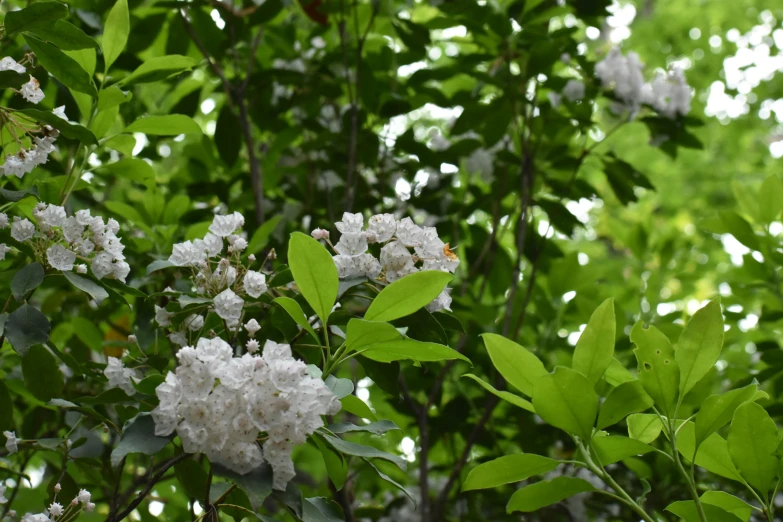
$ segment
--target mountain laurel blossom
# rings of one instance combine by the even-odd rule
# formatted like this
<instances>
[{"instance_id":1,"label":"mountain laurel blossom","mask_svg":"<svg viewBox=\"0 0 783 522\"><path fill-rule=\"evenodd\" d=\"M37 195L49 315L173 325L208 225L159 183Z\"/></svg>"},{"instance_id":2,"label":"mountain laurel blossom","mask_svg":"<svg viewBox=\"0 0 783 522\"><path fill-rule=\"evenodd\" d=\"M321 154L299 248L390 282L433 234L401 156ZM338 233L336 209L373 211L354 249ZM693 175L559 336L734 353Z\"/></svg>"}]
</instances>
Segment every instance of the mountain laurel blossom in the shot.
<instances>
[{"instance_id":1,"label":"mountain laurel blossom","mask_svg":"<svg viewBox=\"0 0 783 522\"><path fill-rule=\"evenodd\" d=\"M368 221L368 226L364 230L364 219L361 213L352 214L345 212L340 222L334 224L341 233L340 240L332 246L336 253L333 257L340 279L349 279L363 277L370 279L379 279L391 283L413 272L431 270L436 270L453 273L459 265L459 259L451 250L449 244L442 241L434 227L419 227L408 217L398 221L390 214L373 215ZM427 309L432 312L444 309L450 310L451 300L449 289L445 289L437 298L427 305ZM367 252L370 244L383 244L378 258Z\"/></svg>"},{"instance_id":2,"label":"mountain laurel blossom","mask_svg":"<svg viewBox=\"0 0 783 522\"><path fill-rule=\"evenodd\" d=\"M294 359L289 345L267 341L261 356L246 353L241 357L233 357L232 347L220 338L200 338L195 348L187 345L177 352L179 365L156 390L160 403L152 412L157 436L167 436L176 431L182 441L184 451L188 453L204 453L212 461L241 474L246 474L267 461L274 471L274 489L283 490L295 473L291 453L294 447L304 443L309 435L323 425L322 415L335 415L340 409L340 403L321 379L309 376L305 363ZM265 433L263 452L259 445L260 432Z\"/></svg>"}]
</instances>

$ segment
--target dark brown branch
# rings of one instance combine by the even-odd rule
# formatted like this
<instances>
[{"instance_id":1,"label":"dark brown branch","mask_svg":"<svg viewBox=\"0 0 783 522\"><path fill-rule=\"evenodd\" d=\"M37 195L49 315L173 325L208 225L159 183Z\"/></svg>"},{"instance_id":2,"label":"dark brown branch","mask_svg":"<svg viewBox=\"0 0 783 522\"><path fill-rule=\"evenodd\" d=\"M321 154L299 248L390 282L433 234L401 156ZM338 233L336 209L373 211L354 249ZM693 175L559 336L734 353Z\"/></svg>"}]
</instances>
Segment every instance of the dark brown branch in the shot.
<instances>
[{"instance_id":1,"label":"dark brown branch","mask_svg":"<svg viewBox=\"0 0 783 522\"><path fill-rule=\"evenodd\" d=\"M131 502L127 508L112 518L108 518L108 522L118 522L128 516L146 497L149 493L165 474L166 471L177 463L191 456L185 452L172 458L160 466L157 472L150 478L142 491L140 491L135 499Z\"/></svg>"}]
</instances>

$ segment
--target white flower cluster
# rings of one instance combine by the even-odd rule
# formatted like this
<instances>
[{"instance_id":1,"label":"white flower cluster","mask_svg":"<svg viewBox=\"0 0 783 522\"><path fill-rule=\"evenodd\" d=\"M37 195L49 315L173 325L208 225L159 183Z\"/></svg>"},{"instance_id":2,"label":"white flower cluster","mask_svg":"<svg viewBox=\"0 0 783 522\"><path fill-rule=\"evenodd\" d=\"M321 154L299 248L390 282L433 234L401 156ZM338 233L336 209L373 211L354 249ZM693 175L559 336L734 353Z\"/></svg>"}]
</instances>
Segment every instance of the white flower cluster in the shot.
<instances>
[{"instance_id":1,"label":"white flower cluster","mask_svg":"<svg viewBox=\"0 0 783 522\"><path fill-rule=\"evenodd\" d=\"M561 93L549 93L548 97L552 105L556 108L560 105L563 97L572 102L578 101L583 99L585 95L585 85L582 81L570 78L564 87Z\"/></svg>"},{"instance_id":2,"label":"white flower cluster","mask_svg":"<svg viewBox=\"0 0 783 522\"><path fill-rule=\"evenodd\" d=\"M364 228L364 219L361 213L352 214L345 212L340 222L334 224L341 233L341 237L333 247L337 254L333 258L338 270L338 274L341 279L364 277L371 279L383 278L390 283L408 274L422 270L436 270L454 273L459 264L459 259L439 237L434 227L420 227L407 217L397 221L392 214L381 214L370 217L366 231ZM427 308L430 312L444 309L450 310L451 298L446 288ZM379 260L367 252L370 244L385 244L380 250ZM311 233L315 239L326 239L322 230L318 229Z\"/></svg>"},{"instance_id":3,"label":"white flower cluster","mask_svg":"<svg viewBox=\"0 0 783 522\"><path fill-rule=\"evenodd\" d=\"M204 453L213 461L241 474L246 474L267 461L274 471L274 489L284 490L288 481L295 475L291 454L294 446L303 444L309 435L324 424L320 416L337 414L341 404L321 379L309 376L304 363L293 358L289 345L267 341L261 356L247 353L241 357L232 357L232 347L220 338L200 338L195 348L186 345L177 354L179 365L174 373L168 373L165 381L156 390L160 403L152 412L157 436L166 436L176 431L186 453ZM263 441L263 453L258 444Z\"/></svg>"},{"instance_id":4,"label":"white flower cluster","mask_svg":"<svg viewBox=\"0 0 783 522\"><path fill-rule=\"evenodd\" d=\"M15 432L9 431L4 431L3 434L6 438L6 442L5 447L9 454L17 453L19 444L24 439L17 438Z\"/></svg>"},{"instance_id":5,"label":"white flower cluster","mask_svg":"<svg viewBox=\"0 0 783 522\"><path fill-rule=\"evenodd\" d=\"M22 85L21 91L18 92L23 96L23 98L31 103L38 104L45 96L43 92L40 88L39 82L31 75L28 82ZM14 71L20 74L24 74L27 72L25 67L7 55L6 57L0 59L0 71Z\"/></svg>"},{"instance_id":6,"label":"white flower cluster","mask_svg":"<svg viewBox=\"0 0 783 522\"><path fill-rule=\"evenodd\" d=\"M175 244L168 261L176 266L193 268L194 274L194 291L212 299L212 310L232 329L239 326L245 302L242 296L248 296L253 299L258 298L267 291L266 275L243 266L240 256L248 244L241 230L245 220L241 213L215 216L207 234L201 239ZM204 324L204 317L194 313L183 321L184 330L172 333L169 337L174 342L183 346L188 343L186 331L199 332ZM169 312L162 308L156 308L156 320L160 326L169 327L174 312ZM250 262L255 261L255 255L247 257ZM222 257L225 248L227 257Z\"/></svg>"},{"instance_id":7,"label":"white flower cluster","mask_svg":"<svg viewBox=\"0 0 783 522\"><path fill-rule=\"evenodd\" d=\"M65 507L56 500L56 496L62 490L61 486L58 482L54 487L55 495L55 499L44 513L37 514L27 513L21 518L21 522L51 522L57 520L74 520L78 513L82 509L86 512L90 512L95 509L95 505L91 500L91 493L85 489L81 489L69 505ZM5 499L1 496L6 486L0 486L0 504L4 503Z\"/></svg>"},{"instance_id":8,"label":"white flower cluster","mask_svg":"<svg viewBox=\"0 0 783 522\"><path fill-rule=\"evenodd\" d=\"M35 224L26 218L14 217L11 224L7 215L0 213L0 229L10 226L12 238L20 242L30 242L38 254L50 267L63 271L87 272L87 264L75 264L78 258L90 263L93 274L99 279L106 277L117 279L124 282L130 270L123 254L124 246L117 234L120 228L119 223L112 218L105 222L101 216L91 217L89 209L77 211L75 215L69 217L63 207L39 202L33 210ZM0 260L4 257L7 248L4 244L0 246Z\"/></svg>"},{"instance_id":9,"label":"white flower cluster","mask_svg":"<svg viewBox=\"0 0 783 522\"><path fill-rule=\"evenodd\" d=\"M678 114L684 116L689 112L692 93L681 70L674 68L667 74L659 73L651 83L645 83L643 73L644 66L636 53L630 52L624 56L618 48L613 48L604 59L597 63L595 69L595 74L601 81L604 88L613 88L615 94L631 112L636 112L642 104L650 105L658 112L669 118L676 118Z\"/></svg>"}]
</instances>

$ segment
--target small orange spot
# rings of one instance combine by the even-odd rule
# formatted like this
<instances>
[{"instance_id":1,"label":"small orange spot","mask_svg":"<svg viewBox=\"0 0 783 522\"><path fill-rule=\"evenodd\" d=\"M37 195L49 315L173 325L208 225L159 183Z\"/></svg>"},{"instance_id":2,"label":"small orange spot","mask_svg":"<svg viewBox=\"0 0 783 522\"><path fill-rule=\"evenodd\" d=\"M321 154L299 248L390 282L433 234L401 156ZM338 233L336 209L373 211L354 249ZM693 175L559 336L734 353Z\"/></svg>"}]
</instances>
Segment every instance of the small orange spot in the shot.
<instances>
[{"instance_id":1,"label":"small orange spot","mask_svg":"<svg viewBox=\"0 0 783 522\"><path fill-rule=\"evenodd\" d=\"M456 261L458 260L458 256L450 249L450 247L449 243L446 243L443 248L443 252L446 257L451 261Z\"/></svg>"}]
</instances>

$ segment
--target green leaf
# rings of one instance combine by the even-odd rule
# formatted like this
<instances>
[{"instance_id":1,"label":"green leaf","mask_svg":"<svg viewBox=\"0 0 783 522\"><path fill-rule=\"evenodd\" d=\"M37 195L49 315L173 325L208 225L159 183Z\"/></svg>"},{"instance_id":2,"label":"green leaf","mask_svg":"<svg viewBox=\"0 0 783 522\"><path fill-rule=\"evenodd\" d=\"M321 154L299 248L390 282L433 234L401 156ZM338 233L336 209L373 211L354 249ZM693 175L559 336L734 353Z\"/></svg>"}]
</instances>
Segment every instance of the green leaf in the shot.
<instances>
[{"instance_id":1,"label":"green leaf","mask_svg":"<svg viewBox=\"0 0 783 522\"><path fill-rule=\"evenodd\" d=\"M581 373L593 384L597 383L605 372L613 358L614 350L616 321L614 311L614 300L611 298L604 301L594 312L590 318L576 345L573 357L572 368Z\"/></svg>"},{"instance_id":2,"label":"green leaf","mask_svg":"<svg viewBox=\"0 0 783 522\"><path fill-rule=\"evenodd\" d=\"M179 194L171 198L166 205L162 218L163 222L169 224L178 224L183 215L187 213L191 206L191 200L187 195Z\"/></svg>"},{"instance_id":3,"label":"green leaf","mask_svg":"<svg viewBox=\"0 0 783 522\"><path fill-rule=\"evenodd\" d=\"M130 32L130 20L127 0L117 0L108 15L104 29L102 44L105 65L104 66L104 73L106 73L125 48Z\"/></svg>"},{"instance_id":4,"label":"green leaf","mask_svg":"<svg viewBox=\"0 0 783 522\"><path fill-rule=\"evenodd\" d=\"M47 348L41 345L36 345L27 350L22 357L22 371L26 388L38 399L45 402L61 395L64 387L63 376L56 359Z\"/></svg>"},{"instance_id":5,"label":"green leaf","mask_svg":"<svg viewBox=\"0 0 783 522\"><path fill-rule=\"evenodd\" d=\"M608 395L601 407L596 427L600 430L617 423L630 414L644 411L653 406L654 402L652 398L646 393L640 381L634 380L622 384L613 389Z\"/></svg>"},{"instance_id":6,"label":"green leaf","mask_svg":"<svg viewBox=\"0 0 783 522\"><path fill-rule=\"evenodd\" d=\"M137 383L132 381L133 386L138 392L143 393L149 395L155 395L155 390L160 384L164 382L165 378L162 374L153 374L147 376Z\"/></svg>"},{"instance_id":7,"label":"green leaf","mask_svg":"<svg viewBox=\"0 0 783 522\"><path fill-rule=\"evenodd\" d=\"M174 466L174 472L177 479L182 486L187 495L193 498L203 498L208 478L207 474L199 463L191 459L187 459L177 462Z\"/></svg>"},{"instance_id":8,"label":"green leaf","mask_svg":"<svg viewBox=\"0 0 783 522\"><path fill-rule=\"evenodd\" d=\"M232 481L247 494L253 509L258 510L260 509L264 501L272 491L273 481L273 475L271 467L265 463L259 467L243 475L239 474L220 465L215 463L211 463L214 474Z\"/></svg>"},{"instance_id":9,"label":"green leaf","mask_svg":"<svg viewBox=\"0 0 783 522\"><path fill-rule=\"evenodd\" d=\"M626 369L624 365L615 358L613 358L610 363L604 375L606 382L612 386L615 387L627 382L635 381L637 378L633 373Z\"/></svg>"},{"instance_id":10,"label":"green leaf","mask_svg":"<svg viewBox=\"0 0 783 522\"><path fill-rule=\"evenodd\" d=\"M535 384L533 394L533 404L537 414L546 422L567 432L578 436L585 441L590 440L598 409L599 398L595 392L591 383L580 373L565 367L557 367L553 374L548 374L538 379Z\"/></svg>"},{"instance_id":11,"label":"green leaf","mask_svg":"<svg viewBox=\"0 0 783 522\"><path fill-rule=\"evenodd\" d=\"M49 42L66 51L73 51L77 50L98 48L97 42L82 30L70 23L64 20L58 20L53 23L37 24L29 30L42 39Z\"/></svg>"},{"instance_id":12,"label":"green leaf","mask_svg":"<svg viewBox=\"0 0 783 522\"><path fill-rule=\"evenodd\" d=\"M88 129L76 123L70 122L55 115L51 112L34 109L23 109L16 112L29 116L39 122L45 123L57 129L65 137L78 140L87 145L97 145L98 141L94 134Z\"/></svg>"},{"instance_id":13,"label":"green leaf","mask_svg":"<svg viewBox=\"0 0 783 522\"><path fill-rule=\"evenodd\" d=\"M532 512L561 501L579 493L595 491L594 487L588 482L582 479L564 476L560 476L551 480L541 481L518 490L511 497L507 505L507 514L517 511L526 512Z\"/></svg>"},{"instance_id":14,"label":"green leaf","mask_svg":"<svg viewBox=\"0 0 783 522\"><path fill-rule=\"evenodd\" d=\"M780 439L780 435L776 425L764 408L754 402L746 402L738 407L734 414L728 434L728 451L734 464L744 478L767 500L770 489L775 485L779 463L779 459L773 455L777 449Z\"/></svg>"},{"instance_id":15,"label":"green leaf","mask_svg":"<svg viewBox=\"0 0 783 522\"><path fill-rule=\"evenodd\" d=\"M333 375L329 375L325 381L326 385L338 399L340 399L351 394L354 390L353 381L343 378L338 378Z\"/></svg>"},{"instance_id":16,"label":"green leaf","mask_svg":"<svg viewBox=\"0 0 783 522\"><path fill-rule=\"evenodd\" d=\"M342 489L346 481L348 469L346 459L333 448L324 441L318 437L313 437L311 440L316 444L322 455L327 471L328 476L334 485L337 491Z\"/></svg>"},{"instance_id":17,"label":"green leaf","mask_svg":"<svg viewBox=\"0 0 783 522\"><path fill-rule=\"evenodd\" d=\"M655 414L631 414L627 419L628 432L630 437L645 443L651 443L659 437L663 427L660 417Z\"/></svg>"},{"instance_id":18,"label":"green leaf","mask_svg":"<svg viewBox=\"0 0 783 522\"><path fill-rule=\"evenodd\" d=\"M342 406L342 410L352 414L360 418L367 419L371 421L375 421L378 419L368 405L354 395L349 395L340 399Z\"/></svg>"},{"instance_id":19,"label":"green leaf","mask_svg":"<svg viewBox=\"0 0 783 522\"><path fill-rule=\"evenodd\" d=\"M36 289L43 281L45 276L45 272L43 267L40 263L34 262L27 265L15 273L10 284L14 298L18 301L24 300L28 293Z\"/></svg>"},{"instance_id":20,"label":"green leaf","mask_svg":"<svg viewBox=\"0 0 783 522\"><path fill-rule=\"evenodd\" d=\"M99 284L92 280L82 276L80 276L72 272L62 272L63 276L75 287L87 293L99 304L104 300L109 297L109 293Z\"/></svg>"},{"instance_id":21,"label":"green leaf","mask_svg":"<svg viewBox=\"0 0 783 522\"><path fill-rule=\"evenodd\" d=\"M364 425L357 425L350 423L342 423L332 424L328 426L329 431L336 434L340 434L354 432L362 432L371 433L377 435L382 435L393 430L401 430L394 422L387 420L382 420Z\"/></svg>"},{"instance_id":22,"label":"green leaf","mask_svg":"<svg viewBox=\"0 0 783 522\"><path fill-rule=\"evenodd\" d=\"M783 183L777 175L771 175L762 183L759 195L759 204L761 216L765 223L770 223L777 220L780 216L783 209Z\"/></svg>"},{"instance_id":23,"label":"green leaf","mask_svg":"<svg viewBox=\"0 0 783 522\"><path fill-rule=\"evenodd\" d=\"M26 189L18 190L8 190L0 187L0 195L4 198L9 201L16 202L26 197L31 196L37 199L40 199L40 196L37 187L33 186Z\"/></svg>"},{"instance_id":24,"label":"green leaf","mask_svg":"<svg viewBox=\"0 0 783 522\"><path fill-rule=\"evenodd\" d=\"M470 363L469 359L460 353L450 347L434 343L416 341L408 338L392 341L372 344L370 347L363 349L360 353L366 358L380 362L390 362L408 359L423 362L431 362L458 359Z\"/></svg>"},{"instance_id":25,"label":"green leaf","mask_svg":"<svg viewBox=\"0 0 783 522\"><path fill-rule=\"evenodd\" d=\"M542 362L532 353L516 343L496 334L482 334L482 338L492 361L495 367L507 382L526 395L532 397L535 383L540 378L548 374Z\"/></svg>"},{"instance_id":26,"label":"green leaf","mask_svg":"<svg viewBox=\"0 0 783 522\"><path fill-rule=\"evenodd\" d=\"M137 158L125 158L116 162L104 165L104 168L109 170L112 174L150 187L154 187L156 176L154 169L145 161ZM138 223L144 223L143 219L139 218Z\"/></svg>"},{"instance_id":27,"label":"green leaf","mask_svg":"<svg viewBox=\"0 0 783 522\"><path fill-rule=\"evenodd\" d=\"M757 389L757 385L752 384L745 387L729 391L722 394L714 395L709 396L702 404L695 418L695 434L697 446L710 435L716 432L722 427L730 422L736 409L742 404L753 399Z\"/></svg>"},{"instance_id":28,"label":"green leaf","mask_svg":"<svg viewBox=\"0 0 783 522\"><path fill-rule=\"evenodd\" d=\"M270 237L284 217L282 214L278 214L267 219L253 234L244 253L246 255L257 254L267 246Z\"/></svg>"},{"instance_id":29,"label":"green leaf","mask_svg":"<svg viewBox=\"0 0 783 522\"><path fill-rule=\"evenodd\" d=\"M27 43L35 54L38 62L43 66L46 71L57 79L64 85L75 91L87 94L93 97L97 97L97 91L92 83L90 75L72 58L68 56L52 45L31 36L25 34L24 38Z\"/></svg>"},{"instance_id":30,"label":"green leaf","mask_svg":"<svg viewBox=\"0 0 783 522\"><path fill-rule=\"evenodd\" d=\"M134 84L156 82L184 72L193 68L198 62L192 58L180 55L169 55L165 56L151 58L147 60L129 75L122 79L119 83L126 87Z\"/></svg>"},{"instance_id":31,"label":"green leaf","mask_svg":"<svg viewBox=\"0 0 783 522\"><path fill-rule=\"evenodd\" d=\"M4 333L14 349L21 355L24 356L29 347L45 343L49 340L49 334L51 326L47 318L38 310L30 305L25 303L11 313L8 317L5 323Z\"/></svg>"},{"instance_id":32,"label":"green leaf","mask_svg":"<svg viewBox=\"0 0 783 522\"><path fill-rule=\"evenodd\" d=\"M363 459L370 467L372 467L381 479L391 484L398 489L404 493L411 501L416 509L418 505L418 500L403 486L381 471L368 459L364 458Z\"/></svg>"},{"instance_id":33,"label":"green leaf","mask_svg":"<svg viewBox=\"0 0 783 522\"><path fill-rule=\"evenodd\" d=\"M612 464L630 457L642 455L651 452L654 448L634 438L630 438L618 435L609 435L605 436L597 436L593 438L592 445L602 465L606 466Z\"/></svg>"},{"instance_id":34,"label":"green leaf","mask_svg":"<svg viewBox=\"0 0 783 522\"><path fill-rule=\"evenodd\" d=\"M342 508L335 501L329 500L323 497L306 498L303 503L303 511L302 522L345 522L345 517Z\"/></svg>"},{"instance_id":35,"label":"green leaf","mask_svg":"<svg viewBox=\"0 0 783 522\"><path fill-rule=\"evenodd\" d=\"M202 133L201 127L190 117L182 114L171 114L169 115L153 116L137 119L122 131L127 133L138 132L150 135L167 136L176 136L181 134L196 133Z\"/></svg>"},{"instance_id":36,"label":"green leaf","mask_svg":"<svg viewBox=\"0 0 783 522\"><path fill-rule=\"evenodd\" d=\"M316 343L320 343L319 339L315 331L308 321L307 318L302 310L300 305L294 299L286 297L277 297L273 302L277 304L287 312L295 322L305 330L312 336Z\"/></svg>"},{"instance_id":37,"label":"green leaf","mask_svg":"<svg viewBox=\"0 0 783 522\"><path fill-rule=\"evenodd\" d=\"M759 250L760 247L758 238L749 223L737 213L729 210L719 211L720 221L728 232L736 238L741 243L752 250Z\"/></svg>"},{"instance_id":38,"label":"green leaf","mask_svg":"<svg viewBox=\"0 0 783 522\"><path fill-rule=\"evenodd\" d=\"M153 455L157 453L167 445L173 436L163 437L155 435L155 424L149 413L141 413L124 424L120 442L113 450L110 458L112 466L116 467L126 455L134 453L141 453L147 455Z\"/></svg>"},{"instance_id":39,"label":"green leaf","mask_svg":"<svg viewBox=\"0 0 783 522\"><path fill-rule=\"evenodd\" d=\"M123 91L115 85L113 85L103 89L99 94L98 103L98 111L101 112L123 104L131 100L133 96L132 91Z\"/></svg>"},{"instance_id":40,"label":"green leaf","mask_svg":"<svg viewBox=\"0 0 783 522\"><path fill-rule=\"evenodd\" d=\"M522 481L534 476L546 474L561 464L559 461L538 455L524 454L507 455L479 465L470 471L462 487L462 492L474 490L494 488L501 485Z\"/></svg>"},{"instance_id":41,"label":"green leaf","mask_svg":"<svg viewBox=\"0 0 783 522\"><path fill-rule=\"evenodd\" d=\"M720 476L742 482L742 477L732 461L726 441L718 433L713 433L699 446L695 461L696 465ZM691 422L687 422L684 426L680 426L677 437L677 447L680 454L690 462L693 458L696 449L695 444L695 425Z\"/></svg>"},{"instance_id":42,"label":"green leaf","mask_svg":"<svg viewBox=\"0 0 783 522\"><path fill-rule=\"evenodd\" d=\"M321 320L322 325L326 325L337 296L339 281L337 270L330 254L320 243L311 237L299 232L295 232L291 236L288 254L289 266L300 291Z\"/></svg>"},{"instance_id":43,"label":"green leaf","mask_svg":"<svg viewBox=\"0 0 783 522\"><path fill-rule=\"evenodd\" d=\"M664 508L668 511L676 515L687 522L700 522L701 519L695 501L691 500L687 501L681 501L675 502ZM740 522L739 518L733 514L727 512L720 507L709 504L702 504L702 508L709 522Z\"/></svg>"},{"instance_id":44,"label":"green leaf","mask_svg":"<svg viewBox=\"0 0 783 522\"><path fill-rule=\"evenodd\" d=\"M678 395L678 387L680 380L680 372L672 345L666 336L652 325L645 329L640 321L633 328L629 338L636 346L634 353L638 362L638 375L643 387L655 403L666 416L672 416Z\"/></svg>"},{"instance_id":45,"label":"green leaf","mask_svg":"<svg viewBox=\"0 0 783 522\"><path fill-rule=\"evenodd\" d=\"M367 458L379 458L393 463L398 466L401 470L405 470L407 466L407 462L400 457L384 452L372 447L346 441L328 433L320 428L316 433L335 449L344 454Z\"/></svg>"},{"instance_id":46,"label":"green leaf","mask_svg":"<svg viewBox=\"0 0 783 522\"><path fill-rule=\"evenodd\" d=\"M703 493L700 499L703 504L708 504L722 508L723 510L736 516L743 522L748 522L752 512L752 506L739 498L722 491L708 491Z\"/></svg>"},{"instance_id":47,"label":"green leaf","mask_svg":"<svg viewBox=\"0 0 783 522\"><path fill-rule=\"evenodd\" d=\"M498 390L488 383L476 376L471 374L466 374L461 377L471 378L486 390L498 397L529 412L535 413L535 409L529 401L510 392Z\"/></svg>"},{"instance_id":48,"label":"green leaf","mask_svg":"<svg viewBox=\"0 0 783 522\"><path fill-rule=\"evenodd\" d=\"M14 431L13 409L13 402L7 387L4 382L0 379L0 432L8 430L9 431Z\"/></svg>"},{"instance_id":49,"label":"green leaf","mask_svg":"<svg viewBox=\"0 0 783 522\"><path fill-rule=\"evenodd\" d=\"M374 345L389 342L402 340L404 338L395 327L390 324L385 322L371 321L360 319L350 319L347 326L346 343L348 349L355 351L370 347Z\"/></svg>"},{"instance_id":50,"label":"green leaf","mask_svg":"<svg viewBox=\"0 0 783 522\"><path fill-rule=\"evenodd\" d=\"M391 321L409 315L426 306L440 294L452 278L451 274L434 270L429 270L409 274L385 287L374 299L365 314L365 319L375 321Z\"/></svg>"},{"instance_id":51,"label":"green leaf","mask_svg":"<svg viewBox=\"0 0 783 522\"><path fill-rule=\"evenodd\" d=\"M679 338L675 354L675 358L680 371L680 381L679 386L680 400L712 369L719 358L722 348L724 336L723 319L720 304L720 297L711 301L704 307L697 311L688 323Z\"/></svg>"},{"instance_id":52,"label":"green leaf","mask_svg":"<svg viewBox=\"0 0 783 522\"><path fill-rule=\"evenodd\" d=\"M17 33L30 30L40 25L53 23L68 16L68 9L65 3L54 1L34 2L27 7L16 11L11 11L6 14L4 22L5 33L7 37Z\"/></svg>"}]
</instances>

